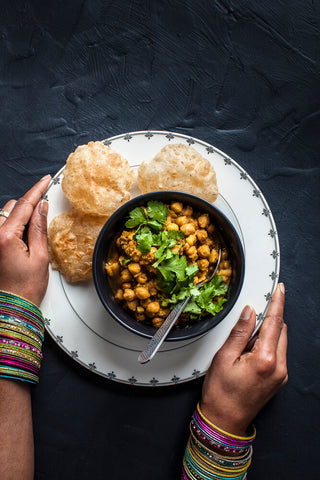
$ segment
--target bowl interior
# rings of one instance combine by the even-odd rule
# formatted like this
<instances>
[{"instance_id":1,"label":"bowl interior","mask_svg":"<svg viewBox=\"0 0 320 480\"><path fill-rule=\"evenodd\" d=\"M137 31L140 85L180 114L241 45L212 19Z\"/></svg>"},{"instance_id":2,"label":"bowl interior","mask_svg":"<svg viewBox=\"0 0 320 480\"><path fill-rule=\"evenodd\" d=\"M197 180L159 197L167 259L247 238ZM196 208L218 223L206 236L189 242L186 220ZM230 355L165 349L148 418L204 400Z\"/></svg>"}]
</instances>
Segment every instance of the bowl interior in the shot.
<instances>
[{"instance_id":1,"label":"bowl interior","mask_svg":"<svg viewBox=\"0 0 320 480\"><path fill-rule=\"evenodd\" d=\"M105 263L114 241L123 229L129 213L133 208L145 205L150 199L168 203L179 201L186 205L192 206L194 210L209 214L229 252L233 273L227 297L223 310L213 317L209 316L196 323L186 327L173 327L166 340L185 340L202 335L223 320L236 302L242 287L244 276L244 254L240 239L234 228L227 218L210 203L198 197L181 192L158 191L136 197L119 208L108 220L100 232L95 246L92 263L94 283L101 302L114 319L134 333L150 338L156 333L156 328L138 321L125 310L117 301L111 288L105 269Z\"/></svg>"}]
</instances>

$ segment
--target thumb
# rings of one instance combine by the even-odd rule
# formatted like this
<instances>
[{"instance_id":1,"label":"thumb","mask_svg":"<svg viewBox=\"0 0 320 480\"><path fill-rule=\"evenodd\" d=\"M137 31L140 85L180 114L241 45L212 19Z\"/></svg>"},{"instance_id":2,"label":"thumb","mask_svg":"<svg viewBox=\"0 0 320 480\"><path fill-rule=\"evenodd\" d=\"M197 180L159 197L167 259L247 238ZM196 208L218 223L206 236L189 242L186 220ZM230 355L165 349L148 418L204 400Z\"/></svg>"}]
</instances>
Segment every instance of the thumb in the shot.
<instances>
[{"instance_id":1,"label":"thumb","mask_svg":"<svg viewBox=\"0 0 320 480\"><path fill-rule=\"evenodd\" d=\"M30 220L28 231L28 245L31 255L34 251L37 255L43 253L47 254L48 250L47 241L47 225L48 203L46 200L41 200L38 204L34 210L32 216Z\"/></svg>"},{"instance_id":2,"label":"thumb","mask_svg":"<svg viewBox=\"0 0 320 480\"><path fill-rule=\"evenodd\" d=\"M239 319L231 331L229 336L224 344L221 349L226 353L231 354L234 359L239 358L245 349L248 343L250 337L254 329L255 325L256 315L254 309L250 306L247 305L242 311Z\"/></svg>"}]
</instances>

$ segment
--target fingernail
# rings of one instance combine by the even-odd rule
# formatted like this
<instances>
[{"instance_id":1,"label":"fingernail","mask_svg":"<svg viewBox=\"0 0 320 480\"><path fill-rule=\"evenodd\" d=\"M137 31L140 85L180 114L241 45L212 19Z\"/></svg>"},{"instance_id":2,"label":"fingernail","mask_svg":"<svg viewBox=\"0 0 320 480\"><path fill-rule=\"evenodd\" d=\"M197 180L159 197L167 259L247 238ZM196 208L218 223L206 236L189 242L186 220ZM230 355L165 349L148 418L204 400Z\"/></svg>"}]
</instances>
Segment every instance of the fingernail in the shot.
<instances>
[{"instance_id":1,"label":"fingernail","mask_svg":"<svg viewBox=\"0 0 320 480\"><path fill-rule=\"evenodd\" d=\"M251 308L248 304L242 311L240 317L241 321L242 320L248 321L250 318L252 311L252 306Z\"/></svg>"},{"instance_id":2,"label":"fingernail","mask_svg":"<svg viewBox=\"0 0 320 480\"><path fill-rule=\"evenodd\" d=\"M51 179L52 178L50 174L48 174L46 175L40 179L40 181L44 181L49 179L50 178Z\"/></svg>"},{"instance_id":3,"label":"fingernail","mask_svg":"<svg viewBox=\"0 0 320 480\"><path fill-rule=\"evenodd\" d=\"M284 283L279 283L278 286L280 290L282 293L283 294L285 294L285 288Z\"/></svg>"},{"instance_id":4,"label":"fingernail","mask_svg":"<svg viewBox=\"0 0 320 480\"><path fill-rule=\"evenodd\" d=\"M45 216L47 216L48 212L48 202L46 200L42 200L39 205L38 211L40 215Z\"/></svg>"}]
</instances>

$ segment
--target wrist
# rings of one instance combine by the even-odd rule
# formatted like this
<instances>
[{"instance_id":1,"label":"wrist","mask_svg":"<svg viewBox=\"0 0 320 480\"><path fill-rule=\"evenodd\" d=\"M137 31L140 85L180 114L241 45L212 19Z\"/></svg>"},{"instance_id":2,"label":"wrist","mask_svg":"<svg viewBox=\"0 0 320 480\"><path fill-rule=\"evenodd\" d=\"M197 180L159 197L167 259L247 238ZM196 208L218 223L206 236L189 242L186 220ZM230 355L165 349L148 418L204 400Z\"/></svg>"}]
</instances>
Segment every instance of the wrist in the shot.
<instances>
[{"instance_id":1,"label":"wrist","mask_svg":"<svg viewBox=\"0 0 320 480\"><path fill-rule=\"evenodd\" d=\"M220 409L213 405L212 406L212 402L208 403L201 399L200 406L201 410L204 415L208 420L219 428L233 435L241 436L245 437L247 433L250 426L250 422L243 418L238 411L234 408L230 412L230 409Z\"/></svg>"}]
</instances>

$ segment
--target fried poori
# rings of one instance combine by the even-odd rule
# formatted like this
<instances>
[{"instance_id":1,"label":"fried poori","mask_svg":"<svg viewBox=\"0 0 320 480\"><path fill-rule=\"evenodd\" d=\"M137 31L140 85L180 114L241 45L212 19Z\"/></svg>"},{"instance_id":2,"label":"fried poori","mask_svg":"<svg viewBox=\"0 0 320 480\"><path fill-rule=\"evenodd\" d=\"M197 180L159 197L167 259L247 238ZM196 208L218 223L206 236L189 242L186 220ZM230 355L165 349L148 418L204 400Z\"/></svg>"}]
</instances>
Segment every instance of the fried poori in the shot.
<instances>
[{"instance_id":1,"label":"fried poori","mask_svg":"<svg viewBox=\"0 0 320 480\"><path fill-rule=\"evenodd\" d=\"M138 171L138 185L142 193L163 190L170 190L187 192L201 197L210 202L214 202L218 195L218 189L215 171L211 163L197 152L193 147L181 144L173 144L165 146L152 160L144 160L140 165Z\"/></svg>"},{"instance_id":2,"label":"fried poori","mask_svg":"<svg viewBox=\"0 0 320 480\"><path fill-rule=\"evenodd\" d=\"M90 142L86 145L79 146L68 157L64 171L64 177L62 181L62 188L65 195L75 209L84 214L90 215L109 216L119 207L131 198L130 191L135 181L134 171L130 166L128 161L121 155L115 152L101 142Z\"/></svg>"},{"instance_id":3,"label":"fried poori","mask_svg":"<svg viewBox=\"0 0 320 480\"><path fill-rule=\"evenodd\" d=\"M83 215L78 212L74 209L65 211L53 218L48 229L48 240L50 256L50 260L53 268L59 270L65 277L67 281L71 283L90 279L92 276L92 260L93 252L96 240L101 229L108 217Z\"/></svg>"}]
</instances>

